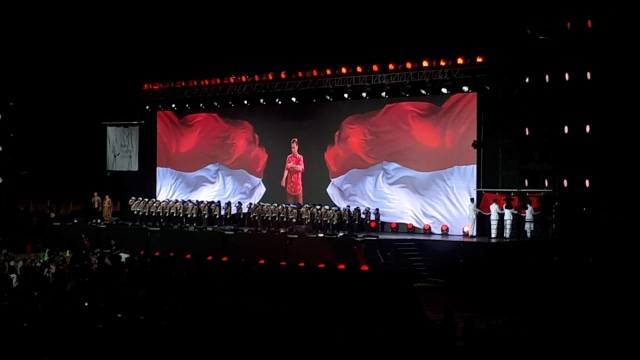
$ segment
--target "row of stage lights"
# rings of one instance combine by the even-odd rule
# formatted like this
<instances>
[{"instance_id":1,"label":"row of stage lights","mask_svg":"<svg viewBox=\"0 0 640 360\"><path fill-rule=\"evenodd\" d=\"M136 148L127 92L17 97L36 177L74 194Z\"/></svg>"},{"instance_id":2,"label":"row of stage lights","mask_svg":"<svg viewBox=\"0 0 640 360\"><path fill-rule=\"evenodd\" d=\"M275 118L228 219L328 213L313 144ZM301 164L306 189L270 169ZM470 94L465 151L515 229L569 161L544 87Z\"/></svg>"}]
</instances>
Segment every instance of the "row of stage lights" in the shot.
<instances>
[{"instance_id":1,"label":"row of stage lights","mask_svg":"<svg viewBox=\"0 0 640 360\"><path fill-rule=\"evenodd\" d=\"M435 95L440 94L467 93L475 91L469 84L457 85L449 81L435 87L431 84L427 84L414 90L410 84L403 86L386 86L379 89L372 87L366 87L354 90L354 87L348 87L342 91L337 91L330 89L325 92L317 91L306 93L304 91L293 93L289 95L283 94L276 96L266 96L262 94L258 96L252 95L242 98L238 96L221 97L209 102L200 101L193 105L189 102L177 102L173 101L167 105L162 104L152 105L147 104L144 109L148 112L152 111L177 110L189 110L213 108L244 107L259 105L275 105L339 101L346 100L362 100L392 98Z\"/></svg>"},{"instance_id":2,"label":"row of stage lights","mask_svg":"<svg viewBox=\"0 0 640 360\"><path fill-rule=\"evenodd\" d=\"M416 224L408 223L402 227L402 231L408 233L415 233L418 231L424 234L431 234L433 233L431 224L424 224L421 229L417 229ZM401 228L399 223L395 222L388 223L390 233L391 232L394 233L400 232ZM371 221L369 224L370 229L374 232L380 231L379 224L375 221ZM440 235L448 235L450 230L449 225L443 224L440 229ZM463 227L463 233L465 233L465 229ZM468 228L467 231L468 234Z\"/></svg>"},{"instance_id":3,"label":"row of stage lights","mask_svg":"<svg viewBox=\"0 0 640 360\"><path fill-rule=\"evenodd\" d=\"M222 264L228 264L235 261L228 256L223 256L219 258L209 255L205 256L193 254L189 252L181 254L171 251L166 252L158 250L149 252L141 249L138 253L139 256L149 256L158 258L162 257L177 258L181 258L187 261L194 260L204 260L211 263L216 262ZM298 268L312 268L325 269L348 270L353 266L343 263L333 264L331 265L321 262L314 264L307 263L303 261L299 261L292 264L284 260L274 262L270 265L277 265L284 268L294 266ZM389 226L390 232L399 232L400 226L395 222L390 222ZM406 233L416 233L416 227L409 222L406 226ZM431 225L426 224L421 229L423 234L431 234L432 230ZM363 263L358 265L358 271L370 271L369 264ZM258 259L255 265L264 266L269 265L270 261L265 259ZM441 226L441 235L449 235L449 226L445 224ZM369 225L372 231L378 228L378 223L372 220ZM469 225L465 225L462 231L465 236L469 236ZM241 263L245 263L246 259L238 259Z\"/></svg>"},{"instance_id":4,"label":"row of stage lights","mask_svg":"<svg viewBox=\"0 0 640 360\"><path fill-rule=\"evenodd\" d=\"M364 85L357 85L338 88L330 88L323 91L319 89L290 91L284 91L274 94L259 93L243 96L236 95L226 96L222 95L206 101L190 98L185 101L171 101L144 105L144 111L189 110L213 108L244 107L258 105L275 105L330 101L394 98L472 92L476 92L484 89L491 90L489 85L481 75L474 78L466 79L451 79L411 82L400 84L384 84L380 86ZM592 74L589 70L584 73L573 73L565 72L557 76L553 75L555 81L551 81L552 75L548 73L532 76L526 76L523 81L522 87L540 84L548 86L554 84L581 81L591 82ZM146 90L155 89L165 89L175 85L146 84ZM340 72L348 75L350 70L344 66ZM406 65L398 67L405 69L415 67ZM396 68L394 64L390 64L389 69ZM236 80L229 80L226 84L234 82ZM273 79L273 75L268 77L269 81ZM243 78L239 81L250 81Z\"/></svg>"},{"instance_id":5,"label":"row of stage lights","mask_svg":"<svg viewBox=\"0 0 640 360\"><path fill-rule=\"evenodd\" d=\"M224 84L246 83L283 80L311 78L381 72L385 66L376 64L365 67L360 65L354 66L342 66L337 69L329 68L322 70L315 69L295 72L290 74L286 71L282 71L278 74L271 72L260 75L248 75L220 77L198 80L185 80L161 82L143 83L143 90L156 90L166 88L178 88L208 86ZM389 72L444 68L453 66L482 65L485 61L484 55L477 55L473 57L458 56L454 59L424 59L418 62L414 61L408 61L404 63L387 63L386 68ZM593 27L592 19L582 19L582 26L579 21L567 21L563 24L567 31L589 32ZM527 35L536 37L541 40L547 40L553 37L545 32L550 30L546 22L542 28L547 31L540 32L530 26L526 28Z\"/></svg>"},{"instance_id":6,"label":"row of stage lights","mask_svg":"<svg viewBox=\"0 0 640 360\"><path fill-rule=\"evenodd\" d=\"M157 251L150 252L148 255L146 251L142 250L138 252L140 256L150 255L157 258L162 257L167 257L171 258L182 257L183 259L188 261L193 260L204 260L208 262L217 262L223 264L228 264L233 262L233 260L227 256L222 256L220 259L216 258L212 255L202 256L193 254L188 252L184 254L179 255L176 253L171 251L167 252ZM324 262L320 262L316 264L311 264L301 261L291 264L288 262L283 260L283 261L274 262L271 266L276 264L280 267L289 267L293 265L298 268L306 268L313 267L321 269L349 270L351 266L340 262L339 264L330 266ZM265 259L258 259L255 265L264 266L269 265L269 261ZM360 264L358 270L361 271L369 271L370 267L366 264ZM243 263L244 263L246 259L236 259Z\"/></svg>"},{"instance_id":7,"label":"row of stage lights","mask_svg":"<svg viewBox=\"0 0 640 360\"><path fill-rule=\"evenodd\" d=\"M143 91L160 90L170 88L184 88L208 86L278 81L312 79L322 77L345 76L353 75L372 74L383 72L384 67L389 72L414 71L421 70L444 69L456 66L483 65L486 62L484 56L479 55L473 58L461 56L454 59L443 59L435 60L425 59L419 62L408 61L404 63L390 63L385 66L375 64L365 67L360 65L354 66L343 66L336 69L329 68L322 70L315 69L306 71L300 71L289 74L286 70L279 73L272 72L259 75L245 75L237 76L233 75L221 78L219 77L209 79L172 81L163 82L143 83Z\"/></svg>"},{"instance_id":8,"label":"row of stage lights","mask_svg":"<svg viewBox=\"0 0 640 360\"><path fill-rule=\"evenodd\" d=\"M154 104L144 104L144 112L171 110L194 110L199 109L224 108L309 103L393 98L476 92L486 86L481 84L483 80L467 79L446 79L442 80L419 81L401 84L357 85L323 89L281 91L271 94L262 92L253 94L231 95L223 95L197 99L191 98L179 100L168 100L154 101Z\"/></svg>"}]
</instances>

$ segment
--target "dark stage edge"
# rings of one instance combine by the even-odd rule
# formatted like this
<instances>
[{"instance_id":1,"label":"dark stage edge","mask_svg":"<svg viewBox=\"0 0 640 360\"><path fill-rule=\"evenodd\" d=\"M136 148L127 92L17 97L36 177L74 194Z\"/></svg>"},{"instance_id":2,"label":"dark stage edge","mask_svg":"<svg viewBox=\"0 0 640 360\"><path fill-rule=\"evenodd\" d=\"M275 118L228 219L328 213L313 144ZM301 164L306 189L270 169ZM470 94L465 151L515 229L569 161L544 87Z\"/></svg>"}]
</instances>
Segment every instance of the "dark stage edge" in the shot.
<instances>
[{"instance_id":1,"label":"dark stage edge","mask_svg":"<svg viewBox=\"0 0 640 360\"><path fill-rule=\"evenodd\" d=\"M489 278L494 278L493 269L510 269L506 273L513 274L551 263L568 252L565 244L558 240L515 238L511 239L416 233L371 232L339 236L322 236L301 231L257 232L244 228L164 228L134 225L123 222L115 224L90 224L80 223L60 223L52 227L48 247L60 251L79 248L83 232L89 239L95 248L108 249L111 239L116 240L119 247L136 254L184 257L188 254L192 260L238 262L248 266L252 264L361 271L366 270L377 272L409 272L415 279L415 283L430 286L438 286L454 280L489 272ZM507 276L503 270L497 274L501 278Z\"/></svg>"}]
</instances>

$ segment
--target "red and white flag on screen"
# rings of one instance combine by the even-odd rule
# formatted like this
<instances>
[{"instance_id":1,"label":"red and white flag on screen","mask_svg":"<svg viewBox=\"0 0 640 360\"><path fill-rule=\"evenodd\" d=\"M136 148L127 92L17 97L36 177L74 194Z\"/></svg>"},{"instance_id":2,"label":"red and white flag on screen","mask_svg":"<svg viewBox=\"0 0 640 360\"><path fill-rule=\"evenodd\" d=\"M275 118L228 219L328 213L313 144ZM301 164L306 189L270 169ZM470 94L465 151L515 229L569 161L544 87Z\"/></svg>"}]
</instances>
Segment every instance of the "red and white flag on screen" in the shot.
<instances>
[{"instance_id":1,"label":"red and white flag on screen","mask_svg":"<svg viewBox=\"0 0 640 360\"><path fill-rule=\"evenodd\" d=\"M259 137L250 123L244 120L227 119L213 113L200 113L187 115L181 118L168 110L157 113L157 162L156 195L157 199L219 201L235 203L239 201L245 204L258 202L266 192L262 180L268 157L266 150L259 144Z\"/></svg>"},{"instance_id":2,"label":"red and white flag on screen","mask_svg":"<svg viewBox=\"0 0 640 360\"><path fill-rule=\"evenodd\" d=\"M107 126L107 157L106 162L108 171L138 171L139 138L139 126Z\"/></svg>"},{"instance_id":3,"label":"red and white flag on screen","mask_svg":"<svg viewBox=\"0 0 640 360\"><path fill-rule=\"evenodd\" d=\"M467 206L476 189L476 154L471 145L477 134L477 102L475 93L454 94L442 105L425 102L401 102L387 105L381 110L363 114L352 115L344 120L335 135L333 144L326 149L325 160L331 180L327 193L335 204L341 207L353 206L376 208L380 210L382 221L389 222L411 223L418 226L429 224L436 233L444 224L448 225L452 234L462 234L462 227L468 223Z\"/></svg>"},{"instance_id":4,"label":"red and white flag on screen","mask_svg":"<svg viewBox=\"0 0 640 360\"><path fill-rule=\"evenodd\" d=\"M496 199L500 209L504 209L505 204L510 203L513 209L524 215L525 213L527 200L530 200L533 208L535 212L540 212L542 207L541 198L542 200L543 193L529 193L527 192L518 194L491 192L482 192L482 198L479 204L478 209L480 212L486 215L490 215L490 206L495 198Z\"/></svg>"}]
</instances>

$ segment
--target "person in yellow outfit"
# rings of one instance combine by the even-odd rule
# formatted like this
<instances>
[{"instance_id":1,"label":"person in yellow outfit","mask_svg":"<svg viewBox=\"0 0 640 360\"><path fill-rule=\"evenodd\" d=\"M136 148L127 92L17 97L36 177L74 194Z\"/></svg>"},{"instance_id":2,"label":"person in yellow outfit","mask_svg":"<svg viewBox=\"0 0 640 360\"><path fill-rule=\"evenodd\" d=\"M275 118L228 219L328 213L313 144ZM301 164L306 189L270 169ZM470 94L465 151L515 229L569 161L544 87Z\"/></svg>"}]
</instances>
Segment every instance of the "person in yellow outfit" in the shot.
<instances>
[{"instance_id":1,"label":"person in yellow outfit","mask_svg":"<svg viewBox=\"0 0 640 360\"><path fill-rule=\"evenodd\" d=\"M105 197L102 205L103 211L103 219L106 223L107 222L111 221L113 208L112 200L109 195L105 195Z\"/></svg>"}]
</instances>

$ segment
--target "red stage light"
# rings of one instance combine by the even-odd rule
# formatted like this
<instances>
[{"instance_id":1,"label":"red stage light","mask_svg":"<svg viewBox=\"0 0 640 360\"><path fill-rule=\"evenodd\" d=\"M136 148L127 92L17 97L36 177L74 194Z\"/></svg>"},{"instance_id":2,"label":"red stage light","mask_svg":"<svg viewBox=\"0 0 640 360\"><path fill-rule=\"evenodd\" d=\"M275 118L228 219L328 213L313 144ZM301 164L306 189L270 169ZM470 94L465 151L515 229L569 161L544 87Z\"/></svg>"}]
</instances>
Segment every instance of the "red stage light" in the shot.
<instances>
[{"instance_id":1,"label":"red stage light","mask_svg":"<svg viewBox=\"0 0 640 360\"><path fill-rule=\"evenodd\" d=\"M372 67L372 70L375 72L379 71L379 66L376 64L375 63Z\"/></svg>"},{"instance_id":2,"label":"red stage light","mask_svg":"<svg viewBox=\"0 0 640 360\"><path fill-rule=\"evenodd\" d=\"M265 264L265 260L263 259L262 259L257 262L260 264Z\"/></svg>"},{"instance_id":3,"label":"red stage light","mask_svg":"<svg viewBox=\"0 0 640 360\"><path fill-rule=\"evenodd\" d=\"M369 266L365 264L366 265L362 265L360 268L361 271L367 271L369 270Z\"/></svg>"},{"instance_id":4,"label":"red stage light","mask_svg":"<svg viewBox=\"0 0 640 360\"><path fill-rule=\"evenodd\" d=\"M343 264L341 264L336 267L339 269L346 269L346 266Z\"/></svg>"},{"instance_id":5,"label":"red stage light","mask_svg":"<svg viewBox=\"0 0 640 360\"><path fill-rule=\"evenodd\" d=\"M448 234L449 230L449 226L445 224L444 223L441 227L441 233L444 234Z\"/></svg>"},{"instance_id":6,"label":"red stage light","mask_svg":"<svg viewBox=\"0 0 640 360\"><path fill-rule=\"evenodd\" d=\"M286 262L285 261L281 261L280 264L282 266L286 266Z\"/></svg>"},{"instance_id":7,"label":"red stage light","mask_svg":"<svg viewBox=\"0 0 640 360\"><path fill-rule=\"evenodd\" d=\"M414 228L413 224L409 223L407 225L407 229L410 230Z\"/></svg>"},{"instance_id":8,"label":"red stage light","mask_svg":"<svg viewBox=\"0 0 640 360\"><path fill-rule=\"evenodd\" d=\"M169 256L173 257L175 255L173 254L175 253L171 252L170 251Z\"/></svg>"},{"instance_id":9,"label":"red stage light","mask_svg":"<svg viewBox=\"0 0 640 360\"><path fill-rule=\"evenodd\" d=\"M153 254L156 256L160 256L160 253L161 252L157 251Z\"/></svg>"},{"instance_id":10,"label":"red stage light","mask_svg":"<svg viewBox=\"0 0 640 360\"><path fill-rule=\"evenodd\" d=\"M392 71L395 70L395 65L392 63L391 63L388 65L388 69Z\"/></svg>"},{"instance_id":11,"label":"red stage light","mask_svg":"<svg viewBox=\"0 0 640 360\"><path fill-rule=\"evenodd\" d=\"M298 264L299 267L304 267L305 265L305 263L303 262L301 262L299 263Z\"/></svg>"},{"instance_id":12,"label":"red stage light","mask_svg":"<svg viewBox=\"0 0 640 360\"><path fill-rule=\"evenodd\" d=\"M397 224L396 222L392 222L390 225L391 229L396 229L398 225Z\"/></svg>"},{"instance_id":13,"label":"red stage light","mask_svg":"<svg viewBox=\"0 0 640 360\"><path fill-rule=\"evenodd\" d=\"M370 224L370 228L374 229L375 227L376 229L377 223L376 221L375 221L371 221Z\"/></svg>"},{"instance_id":14,"label":"red stage light","mask_svg":"<svg viewBox=\"0 0 640 360\"><path fill-rule=\"evenodd\" d=\"M425 224L423 227L423 231L425 232L429 232L431 231L431 227L430 224Z\"/></svg>"},{"instance_id":15,"label":"red stage light","mask_svg":"<svg viewBox=\"0 0 640 360\"><path fill-rule=\"evenodd\" d=\"M343 74L347 74L348 70L346 67L342 67L341 69L341 73Z\"/></svg>"},{"instance_id":16,"label":"red stage light","mask_svg":"<svg viewBox=\"0 0 640 360\"><path fill-rule=\"evenodd\" d=\"M224 262L228 261L228 257L224 256L221 260Z\"/></svg>"},{"instance_id":17,"label":"red stage light","mask_svg":"<svg viewBox=\"0 0 640 360\"><path fill-rule=\"evenodd\" d=\"M327 266L325 264L321 263L319 265L318 263L318 268L324 268Z\"/></svg>"},{"instance_id":18,"label":"red stage light","mask_svg":"<svg viewBox=\"0 0 640 360\"><path fill-rule=\"evenodd\" d=\"M212 261L213 259L214 258L210 255L206 258L208 261Z\"/></svg>"},{"instance_id":19,"label":"red stage light","mask_svg":"<svg viewBox=\"0 0 640 360\"><path fill-rule=\"evenodd\" d=\"M186 254L185 258L188 259L192 258L191 257L191 254Z\"/></svg>"},{"instance_id":20,"label":"red stage light","mask_svg":"<svg viewBox=\"0 0 640 360\"><path fill-rule=\"evenodd\" d=\"M462 230L464 236L469 236L470 234L469 235L470 229L470 225L464 225L462 229Z\"/></svg>"}]
</instances>

